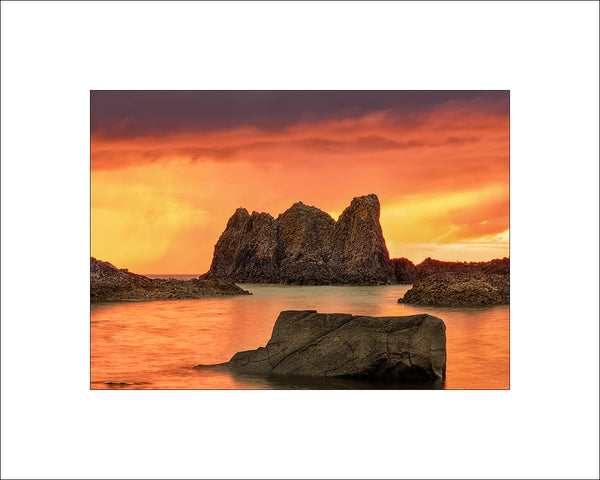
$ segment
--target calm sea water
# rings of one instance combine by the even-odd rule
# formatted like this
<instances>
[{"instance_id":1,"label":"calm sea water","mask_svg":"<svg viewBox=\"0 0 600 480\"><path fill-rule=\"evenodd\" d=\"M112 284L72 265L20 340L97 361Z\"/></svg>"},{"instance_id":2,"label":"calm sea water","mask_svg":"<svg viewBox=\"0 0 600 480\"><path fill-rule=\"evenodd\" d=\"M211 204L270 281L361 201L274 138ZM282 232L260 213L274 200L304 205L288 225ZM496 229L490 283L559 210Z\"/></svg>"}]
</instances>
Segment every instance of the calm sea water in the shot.
<instances>
[{"instance_id":1,"label":"calm sea water","mask_svg":"<svg viewBox=\"0 0 600 480\"><path fill-rule=\"evenodd\" d=\"M307 388L435 388L458 389L509 389L509 308L504 306L481 309L433 308L397 304L397 300L409 289L411 285L377 286L298 286L239 284L242 288L251 291L254 295L193 300L184 300L95 304L91 305L91 389L234 389ZM275 320L281 310L312 309L322 313L338 312L376 316L407 315L425 312L443 319L447 328L447 375L445 381L426 386L404 386L348 380L277 381L260 378L234 376L228 372L209 369L193 369L194 365L226 362L238 351L253 349L268 343Z\"/></svg>"}]
</instances>

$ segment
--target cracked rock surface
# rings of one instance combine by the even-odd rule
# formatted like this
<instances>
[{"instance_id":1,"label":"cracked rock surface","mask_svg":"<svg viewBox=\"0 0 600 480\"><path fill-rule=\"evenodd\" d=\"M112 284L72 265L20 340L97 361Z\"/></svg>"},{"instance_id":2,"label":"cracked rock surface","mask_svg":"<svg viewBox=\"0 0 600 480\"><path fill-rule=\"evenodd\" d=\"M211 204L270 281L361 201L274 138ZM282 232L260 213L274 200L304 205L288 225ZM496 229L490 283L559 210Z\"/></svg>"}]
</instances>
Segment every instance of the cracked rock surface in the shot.
<instances>
[{"instance_id":1,"label":"cracked rock surface","mask_svg":"<svg viewBox=\"0 0 600 480\"><path fill-rule=\"evenodd\" d=\"M446 370L446 347L445 324L441 319L425 314L391 317L356 316L342 313L322 314L312 310L302 311L282 311L274 326L271 338L265 347L237 353L226 364L220 364L237 373L272 376L313 376L332 377L339 376L385 378L400 380L421 380L443 378Z\"/></svg>"}]
</instances>

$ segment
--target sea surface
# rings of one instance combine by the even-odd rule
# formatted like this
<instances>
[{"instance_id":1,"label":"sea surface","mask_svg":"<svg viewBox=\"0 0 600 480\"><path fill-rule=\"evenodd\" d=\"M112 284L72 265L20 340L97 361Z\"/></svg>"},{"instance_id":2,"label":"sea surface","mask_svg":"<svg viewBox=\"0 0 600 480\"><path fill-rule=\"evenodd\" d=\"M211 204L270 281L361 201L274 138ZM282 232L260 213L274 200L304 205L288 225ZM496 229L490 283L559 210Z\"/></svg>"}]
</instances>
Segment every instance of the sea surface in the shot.
<instances>
[{"instance_id":1,"label":"sea surface","mask_svg":"<svg viewBox=\"0 0 600 480\"><path fill-rule=\"evenodd\" d=\"M251 284L238 284L254 295L188 300L91 304L90 334L91 338L91 389L271 389L276 388L353 389L372 388L509 389L509 306L482 308L433 308L398 304L397 300L409 289L411 285L375 286L294 286ZM377 316L405 315L428 313L443 319L447 328L447 373L444 381L415 385L333 379L317 380L270 380L259 377L235 376L226 371L192 368L199 364L215 364L228 361L236 352L258 348L268 343L275 320L281 310L316 310L321 313L347 313ZM182 280L195 275L178 275Z\"/></svg>"}]
</instances>

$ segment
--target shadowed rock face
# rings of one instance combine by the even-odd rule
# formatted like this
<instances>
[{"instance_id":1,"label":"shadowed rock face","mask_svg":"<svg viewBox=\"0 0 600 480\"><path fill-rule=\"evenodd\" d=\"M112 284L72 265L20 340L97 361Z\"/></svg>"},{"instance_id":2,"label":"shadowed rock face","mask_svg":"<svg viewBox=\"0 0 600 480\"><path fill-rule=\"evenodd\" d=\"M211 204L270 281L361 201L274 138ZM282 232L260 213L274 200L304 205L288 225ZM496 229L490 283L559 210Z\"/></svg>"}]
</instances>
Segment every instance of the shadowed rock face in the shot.
<instances>
[{"instance_id":1,"label":"shadowed rock face","mask_svg":"<svg viewBox=\"0 0 600 480\"><path fill-rule=\"evenodd\" d=\"M400 283L414 283L418 278L418 274L416 269L413 263L409 259L402 257L404 258L397 258L391 260L395 272L396 280Z\"/></svg>"},{"instance_id":2,"label":"shadowed rock face","mask_svg":"<svg viewBox=\"0 0 600 480\"><path fill-rule=\"evenodd\" d=\"M372 194L366 196L354 198L349 206L341 214L329 239L330 264L334 266L338 283L394 283L395 278L394 269L391 263L379 221L380 213L380 204L376 195Z\"/></svg>"},{"instance_id":3,"label":"shadowed rock face","mask_svg":"<svg viewBox=\"0 0 600 480\"><path fill-rule=\"evenodd\" d=\"M256 350L240 352L234 355L230 361L221 365L236 373L272 376L363 377L402 380L430 380L444 377L446 366L446 348L445 325L441 319L425 314L401 317L382 317L354 316L350 314L320 314L315 311L282 311L273 328L272 336L267 345Z\"/></svg>"},{"instance_id":4,"label":"shadowed rock face","mask_svg":"<svg viewBox=\"0 0 600 480\"><path fill-rule=\"evenodd\" d=\"M326 213L314 207L298 202L277 218L278 261L280 266L279 281L285 283L314 284L331 283L335 281L335 275L328 262L329 254L327 242L335 227L336 222Z\"/></svg>"},{"instance_id":5,"label":"shadowed rock face","mask_svg":"<svg viewBox=\"0 0 600 480\"><path fill-rule=\"evenodd\" d=\"M129 272L125 269L118 269L108 262L100 261L91 256L90 261L90 302L101 302L127 300L159 300L204 298L214 296L251 294L231 282L223 280L206 280L192 279L188 280L168 279L151 279L145 276Z\"/></svg>"},{"instance_id":6,"label":"shadowed rock face","mask_svg":"<svg viewBox=\"0 0 600 480\"><path fill-rule=\"evenodd\" d=\"M326 213L315 207L304 205L301 201L295 204L275 220L266 213L248 215L245 209L239 208L230 219L225 230L217 242L210 270L202 278L226 278L239 282L256 282L318 285L323 284L381 284L396 283L394 272L379 222L380 208L376 195L370 195L354 198L350 206L345 209L337 223Z\"/></svg>"},{"instance_id":7,"label":"shadowed rock face","mask_svg":"<svg viewBox=\"0 0 600 480\"><path fill-rule=\"evenodd\" d=\"M254 212L250 216L246 209L239 208L229 220L226 228L216 244L211 268L212 278L225 278L240 282L256 282L264 281L268 282L277 281L278 275L277 258L277 232L274 218L268 214Z\"/></svg>"}]
</instances>

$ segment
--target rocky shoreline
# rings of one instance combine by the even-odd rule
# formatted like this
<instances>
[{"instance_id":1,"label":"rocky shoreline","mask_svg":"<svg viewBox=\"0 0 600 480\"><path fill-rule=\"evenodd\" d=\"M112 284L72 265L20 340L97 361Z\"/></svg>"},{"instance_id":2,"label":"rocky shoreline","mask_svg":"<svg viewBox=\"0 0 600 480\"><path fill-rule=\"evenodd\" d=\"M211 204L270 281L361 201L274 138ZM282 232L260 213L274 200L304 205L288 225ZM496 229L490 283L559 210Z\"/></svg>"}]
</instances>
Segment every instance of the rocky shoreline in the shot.
<instances>
[{"instance_id":1,"label":"rocky shoreline","mask_svg":"<svg viewBox=\"0 0 600 480\"><path fill-rule=\"evenodd\" d=\"M412 270L404 263L403 267L414 279L413 286L402 298L398 299L398 303L448 307L475 307L499 305L508 305L510 301L510 258L497 259L487 262L442 262L428 258Z\"/></svg>"},{"instance_id":2,"label":"rocky shoreline","mask_svg":"<svg viewBox=\"0 0 600 480\"><path fill-rule=\"evenodd\" d=\"M206 280L192 279L188 280L168 279L153 279L130 272L126 269L119 269L107 262L90 257L90 303L130 300L128 301L138 301L188 299L196 299L227 295L250 295L251 293L240 288L232 282L223 279L213 280Z\"/></svg>"},{"instance_id":3,"label":"rocky shoreline","mask_svg":"<svg viewBox=\"0 0 600 480\"><path fill-rule=\"evenodd\" d=\"M375 193L355 198L336 221L323 210L297 202L275 219L267 213L248 212L245 208L238 208L229 220L215 247L210 270L199 278L206 280L227 280L235 282L304 285L371 285L414 284L415 286L403 300L407 303L439 305L487 305L508 303L510 263L508 257L487 262L444 262L429 258L416 265L406 258L390 259L380 223L380 203Z\"/></svg>"},{"instance_id":4,"label":"rocky shoreline","mask_svg":"<svg viewBox=\"0 0 600 480\"><path fill-rule=\"evenodd\" d=\"M198 278L186 281L173 279L152 279L117 268L106 262L91 258L91 301L184 299L189 298L204 298L209 296L250 294L233 283L258 283L304 285L379 285L410 284L414 286L397 302L420 305L443 306L481 306L510 304L510 261L507 257L486 262L445 262L428 258L416 265L406 258L390 259L380 223L380 203L375 193L354 198L336 222L330 215L316 207L297 202L275 219L267 213L248 212L245 208L238 208L228 221L225 229L216 243L209 271Z\"/></svg>"},{"instance_id":5,"label":"rocky shoreline","mask_svg":"<svg viewBox=\"0 0 600 480\"><path fill-rule=\"evenodd\" d=\"M272 377L334 377L386 379L391 380L432 380L444 378L446 369L446 347L445 324L441 319L426 314L398 317L381 317L357 316L342 313L320 314L313 310L300 311L281 311L275 323L271 337L266 346L253 350L236 353L228 363L214 365L198 365L194 368L225 368L234 373Z\"/></svg>"}]
</instances>

